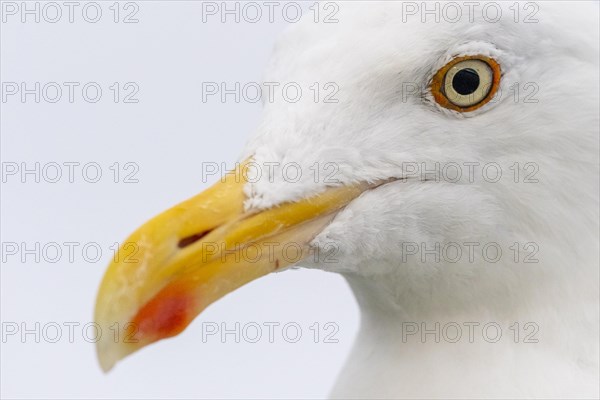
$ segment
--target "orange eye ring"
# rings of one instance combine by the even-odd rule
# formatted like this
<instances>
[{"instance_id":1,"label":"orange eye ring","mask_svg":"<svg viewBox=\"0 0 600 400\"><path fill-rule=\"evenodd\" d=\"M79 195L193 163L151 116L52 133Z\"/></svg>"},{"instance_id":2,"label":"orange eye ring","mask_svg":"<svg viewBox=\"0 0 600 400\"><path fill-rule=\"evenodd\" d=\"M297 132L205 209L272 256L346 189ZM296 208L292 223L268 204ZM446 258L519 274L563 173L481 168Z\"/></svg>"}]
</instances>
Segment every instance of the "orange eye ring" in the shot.
<instances>
[{"instance_id":1,"label":"orange eye ring","mask_svg":"<svg viewBox=\"0 0 600 400\"><path fill-rule=\"evenodd\" d=\"M501 70L500 66L494 59L481 55L457 57L445 65L437 71L432 80L431 89L432 94L436 102L443 107L452 110L460 112L469 112L478 109L490 101L497 92L500 84L501 74ZM479 75L477 79L478 86L474 92L464 95L455 91L452 86L454 85L453 78L457 76L461 66L466 66L463 71L467 69L474 72L472 68L466 67L474 65L485 77L482 85L479 80Z\"/></svg>"}]
</instances>

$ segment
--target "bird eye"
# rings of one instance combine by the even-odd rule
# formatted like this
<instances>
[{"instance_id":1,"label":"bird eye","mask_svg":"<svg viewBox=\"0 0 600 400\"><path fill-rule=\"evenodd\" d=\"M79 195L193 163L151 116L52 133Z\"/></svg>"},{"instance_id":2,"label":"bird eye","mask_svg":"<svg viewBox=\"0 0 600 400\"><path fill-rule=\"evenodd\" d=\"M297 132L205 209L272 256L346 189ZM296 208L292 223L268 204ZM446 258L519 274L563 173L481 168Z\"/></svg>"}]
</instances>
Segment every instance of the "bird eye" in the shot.
<instances>
[{"instance_id":1,"label":"bird eye","mask_svg":"<svg viewBox=\"0 0 600 400\"><path fill-rule=\"evenodd\" d=\"M497 91L500 81L500 65L493 59L483 56L467 56L456 58L440 69L432 79L431 90L436 102L446 108L461 112L468 112L479 108L491 100Z\"/></svg>"}]
</instances>

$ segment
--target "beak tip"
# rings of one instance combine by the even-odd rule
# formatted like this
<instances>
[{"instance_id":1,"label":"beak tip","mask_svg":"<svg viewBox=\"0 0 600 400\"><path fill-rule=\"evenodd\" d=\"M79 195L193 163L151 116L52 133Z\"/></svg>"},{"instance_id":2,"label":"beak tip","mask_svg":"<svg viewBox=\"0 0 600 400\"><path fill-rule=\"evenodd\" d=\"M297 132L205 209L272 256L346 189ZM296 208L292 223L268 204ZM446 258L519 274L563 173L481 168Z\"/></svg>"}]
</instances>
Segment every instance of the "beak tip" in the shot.
<instances>
[{"instance_id":1,"label":"beak tip","mask_svg":"<svg viewBox=\"0 0 600 400\"><path fill-rule=\"evenodd\" d=\"M108 340L103 337L96 343L96 350L98 362L102 371L106 374L112 370L118 362L130 354L135 352L136 348L124 345L123 343L112 340Z\"/></svg>"},{"instance_id":2,"label":"beak tip","mask_svg":"<svg viewBox=\"0 0 600 400\"><path fill-rule=\"evenodd\" d=\"M108 374L112 369L114 365L115 364L109 365L111 364L105 364L101 362L100 364L101 366L102 371L104 374Z\"/></svg>"},{"instance_id":3,"label":"beak tip","mask_svg":"<svg viewBox=\"0 0 600 400\"><path fill-rule=\"evenodd\" d=\"M109 372L115 365L119 358L114 352L108 349L102 347L99 342L97 349L97 355L100 366L102 370L105 374Z\"/></svg>"}]
</instances>

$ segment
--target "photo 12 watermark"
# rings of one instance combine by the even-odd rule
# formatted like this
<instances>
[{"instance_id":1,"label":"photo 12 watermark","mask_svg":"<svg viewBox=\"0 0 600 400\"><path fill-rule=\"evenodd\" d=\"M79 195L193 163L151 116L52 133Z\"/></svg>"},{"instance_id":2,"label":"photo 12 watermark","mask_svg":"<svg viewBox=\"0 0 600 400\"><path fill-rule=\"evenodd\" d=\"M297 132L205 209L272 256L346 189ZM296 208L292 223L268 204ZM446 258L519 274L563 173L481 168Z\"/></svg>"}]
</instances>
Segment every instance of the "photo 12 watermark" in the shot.
<instances>
[{"instance_id":1,"label":"photo 12 watermark","mask_svg":"<svg viewBox=\"0 0 600 400\"><path fill-rule=\"evenodd\" d=\"M1 259L3 264L73 264L96 264L102 261L106 261L105 255L110 255L113 262L134 263L140 262L136 257L140 251L138 242L122 242L104 243L97 241L16 241L6 240L1 242Z\"/></svg>"},{"instance_id":2,"label":"photo 12 watermark","mask_svg":"<svg viewBox=\"0 0 600 400\"><path fill-rule=\"evenodd\" d=\"M405 241L398 244L402 254L400 262L405 263L409 262L413 263L430 264L455 264L461 262L465 262L471 264L477 263L496 264L503 260L507 260L515 264L535 264L539 263L538 255L540 250L539 244L533 241L523 243L515 242L503 245L497 242L492 241L488 242L472 241L456 242L434 242L432 243Z\"/></svg>"},{"instance_id":3,"label":"photo 12 watermark","mask_svg":"<svg viewBox=\"0 0 600 400\"><path fill-rule=\"evenodd\" d=\"M281 82L268 81L264 82L202 82L201 89L201 97L203 103L215 102L220 103L274 103L280 100L290 104L297 103L304 98L314 103L329 104L334 104L339 103L339 99L337 95L340 90L339 85L335 82L312 82L309 84L303 84L293 81Z\"/></svg>"},{"instance_id":4,"label":"photo 12 watermark","mask_svg":"<svg viewBox=\"0 0 600 400\"><path fill-rule=\"evenodd\" d=\"M494 24L499 23L504 20L516 23L539 23L539 18L540 4L537 2L505 2L455 1L397 1L401 6L402 23L417 21L423 23L456 23L460 22L479 23L483 21L487 23Z\"/></svg>"},{"instance_id":5,"label":"photo 12 watermark","mask_svg":"<svg viewBox=\"0 0 600 400\"><path fill-rule=\"evenodd\" d=\"M140 23L140 2L122 1L87 1L83 2L77 1L4 1L0 3L1 20L3 24L14 23L38 23L54 24L63 23L74 24L78 23L95 24L105 20L115 23L134 24Z\"/></svg>"},{"instance_id":6,"label":"photo 12 watermark","mask_svg":"<svg viewBox=\"0 0 600 400\"><path fill-rule=\"evenodd\" d=\"M507 342L531 344L536 344L540 342L538 336L540 328L538 324L534 322L520 322L516 321L509 324L505 324L493 321L478 322L472 321L464 321L458 322L454 321L444 322L420 322L406 321L401 323L401 332L400 332L402 343L492 343Z\"/></svg>"},{"instance_id":7,"label":"photo 12 watermark","mask_svg":"<svg viewBox=\"0 0 600 400\"><path fill-rule=\"evenodd\" d=\"M340 6L344 2L326 1L322 2L312 1L231 1L202 1L202 23L217 21L221 23L241 23L250 24L283 22L292 24L297 23L301 20L309 20L315 23L331 24L339 22Z\"/></svg>"},{"instance_id":8,"label":"photo 12 watermark","mask_svg":"<svg viewBox=\"0 0 600 400\"><path fill-rule=\"evenodd\" d=\"M30 82L3 81L1 85L1 103L85 103L92 104L104 101L116 103L131 104L139 103L139 99L138 95L140 90L139 84L135 82L121 82L101 83L93 81L81 82L76 81L60 82L42 82L38 81Z\"/></svg>"},{"instance_id":9,"label":"photo 12 watermark","mask_svg":"<svg viewBox=\"0 0 600 400\"><path fill-rule=\"evenodd\" d=\"M5 161L0 164L1 170L1 183L6 184L37 184L44 183L49 184L66 183L70 184L85 183L93 184L101 182L136 184L140 182L139 175L140 167L138 163L130 161L120 162L114 162L109 164L92 161L49 161L45 162Z\"/></svg>"}]
</instances>

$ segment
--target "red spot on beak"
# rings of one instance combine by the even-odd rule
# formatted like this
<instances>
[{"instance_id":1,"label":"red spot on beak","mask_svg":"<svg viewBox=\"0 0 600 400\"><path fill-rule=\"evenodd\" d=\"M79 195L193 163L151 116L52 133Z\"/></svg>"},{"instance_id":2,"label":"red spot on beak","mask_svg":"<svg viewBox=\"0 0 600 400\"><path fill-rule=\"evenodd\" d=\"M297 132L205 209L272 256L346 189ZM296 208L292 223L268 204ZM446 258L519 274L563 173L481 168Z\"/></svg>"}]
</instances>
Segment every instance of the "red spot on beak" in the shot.
<instances>
[{"instance_id":1,"label":"red spot on beak","mask_svg":"<svg viewBox=\"0 0 600 400\"><path fill-rule=\"evenodd\" d=\"M164 288L153 298L144 305L137 313L132 322L137 329L137 333L142 341L150 343L161 339L177 335L184 330L194 317L193 310L194 302L188 291L181 285L169 285Z\"/></svg>"}]
</instances>

